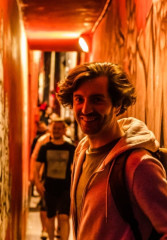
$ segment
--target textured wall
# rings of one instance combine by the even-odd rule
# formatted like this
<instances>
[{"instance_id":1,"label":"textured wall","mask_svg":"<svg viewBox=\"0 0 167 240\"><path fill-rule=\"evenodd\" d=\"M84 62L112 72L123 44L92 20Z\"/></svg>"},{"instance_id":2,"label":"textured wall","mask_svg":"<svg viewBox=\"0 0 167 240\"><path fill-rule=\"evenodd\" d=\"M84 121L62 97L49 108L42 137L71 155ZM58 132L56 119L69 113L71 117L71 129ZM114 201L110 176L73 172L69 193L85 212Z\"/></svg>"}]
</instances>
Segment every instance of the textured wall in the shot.
<instances>
[{"instance_id":1,"label":"textured wall","mask_svg":"<svg viewBox=\"0 0 167 240\"><path fill-rule=\"evenodd\" d=\"M30 110L30 133L30 147L36 134L37 129L35 124L33 124L37 121L39 121L39 110L37 106L38 102L38 84L39 76L43 71L43 52L37 51L29 51L29 92Z\"/></svg>"},{"instance_id":2,"label":"textured wall","mask_svg":"<svg viewBox=\"0 0 167 240\"><path fill-rule=\"evenodd\" d=\"M0 240L16 240L21 239L24 234L24 225L23 225L26 213L28 203L27 199L28 183L27 179L28 153L28 95L27 72L27 48L24 30L20 20L19 10L15 0L2 0L0 3L0 88L0 159L0 228Z\"/></svg>"},{"instance_id":3,"label":"textured wall","mask_svg":"<svg viewBox=\"0 0 167 240\"><path fill-rule=\"evenodd\" d=\"M159 0L153 2L149 0L145 1L137 0L134 1L130 0L113 0L107 13L94 34L93 40L92 61L109 61L121 64L128 73L129 73L136 88L137 96L137 104L129 110L127 114L143 120L154 133L159 141L167 146L167 110L165 107L167 104L167 98L165 97L167 93L167 82L165 78L167 75L167 68L165 68L167 57L167 9L167 1Z\"/></svg>"},{"instance_id":4,"label":"textured wall","mask_svg":"<svg viewBox=\"0 0 167 240\"><path fill-rule=\"evenodd\" d=\"M3 19L1 14L0 16L0 239L5 239L6 231L8 224L8 220L10 212L10 208L11 186L11 181L9 173L9 139L8 134L9 136L9 129L8 116L9 112L8 105L8 98L4 91L4 81L3 60L3 26L4 24Z\"/></svg>"}]
</instances>

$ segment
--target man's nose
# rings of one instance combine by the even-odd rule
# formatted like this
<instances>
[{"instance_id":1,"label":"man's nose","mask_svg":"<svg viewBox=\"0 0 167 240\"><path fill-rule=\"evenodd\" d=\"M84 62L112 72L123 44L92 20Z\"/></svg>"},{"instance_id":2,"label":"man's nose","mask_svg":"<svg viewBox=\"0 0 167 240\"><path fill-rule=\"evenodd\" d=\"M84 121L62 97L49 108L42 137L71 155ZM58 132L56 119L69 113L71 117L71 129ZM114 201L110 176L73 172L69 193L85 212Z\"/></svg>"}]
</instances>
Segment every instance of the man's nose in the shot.
<instances>
[{"instance_id":1,"label":"man's nose","mask_svg":"<svg viewBox=\"0 0 167 240\"><path fill-rule=\"evenodd\" d=\"M84 114L88 114L92 112L93 111L92 104L89 102L91 101L85 100L82 107L82 113Z\"/></svg>"}]
</instances>

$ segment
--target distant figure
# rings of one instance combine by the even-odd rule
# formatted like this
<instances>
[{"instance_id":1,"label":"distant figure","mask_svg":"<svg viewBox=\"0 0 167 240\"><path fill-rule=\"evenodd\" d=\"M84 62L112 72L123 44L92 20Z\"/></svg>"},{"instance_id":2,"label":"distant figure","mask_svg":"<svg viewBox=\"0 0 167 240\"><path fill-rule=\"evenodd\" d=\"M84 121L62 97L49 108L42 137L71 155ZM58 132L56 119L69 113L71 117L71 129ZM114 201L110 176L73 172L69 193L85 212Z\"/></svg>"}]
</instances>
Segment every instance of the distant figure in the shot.
<instances>
[{"instance_id":1,"label":"distant figure","mask_svg":"<svg viewBox=\"0 0 167 240\"><path fill-rule=\"evenodd\" d=\"M48 222L48 229L49 239L54 240L55 218L58 213L58 223L60 227L60 234L61 240L68 240L69 232L69 220L70 198L70 190L71 174L71 170L73 159L74 152L75 146L64 140L64 136L66 131L66 126L63 120L57 119L51 123L51 140L40 148L39 153L36 164L36 168L35 181L38 191L41 195L45 199L47 212ZM44 162L44 184L40 180L40 170Z\"/></svg>"},{"instance_id":2,"label":"distant figure","mask_svg":"<svg viewBox=\"0 0 167 240\"><path fill-rule=\"evenodd\" d=\"M162 165L159 160L153 157L150 151L155 152L159 149L159 144L152 133L142 121L131 117L118 120L117 116L125 112L129 106L135 103L135 89L129 80L127 75L119 65L105 62L103 63L94 62L80 65L73 69L68 75L66 80L59 85L60 89L58 95L60 100L63 105L72 107L76 120L85 136L78 145L76 149L72 176L71 203L71 210L75 235L77 240L139 240L167 239L167 186L166 173ZM125 177L131 206L134 212L134 217L131 225L121 216L114 199L114 195L110 187L110 177L112 176L114 168L130 149L132 150L126 161L125 169L121 168L118 176L125 173ZM153 238L153 228L159 236L158 238ZM137 230L137 235L133 228L134 223ZM125 211L127 206L125 205Z\"/></svg>"},{"instance_id":3,"label":"distant figure","mask_svg":"<svg viewBox=\"0 0 167 240\"><path fill-rule=\"evenodd\" d=\"M75 139L74 138L74 127L72 121L70 117L66 117L64 120L66 124L67 128L66 126L66 136L72 140L73 143Z\"/></svg>"},{"instance_id":4,"label":"distant figure","mask_svg":"<svg viewBox=\"0 0 167 240\"><path fill-rule=\"evenodd\" d=\"M30 168L30 177L29 177L31 184L31 196L34 196L34 172L35 164L38 154L40 147L45 143L49 141L50 133L48 133L48 129L47 125L43 122L39 121L41 122L38 122L37 130L37 134L33 141L31 148ZM45 203L42 198L41 200L40 198L40 202L38 203L38 207L40 207L40 218L42 226L41 239L47 239L48 235L47 232L47 228L46 224L47 220ZM41 180L42 182L43 169L41 169L41 174L40 172Z\"/></svg>"},{"instance_id":5,"label":"distant figure","mask_svg":"<svg viewBox=\"0 0 167 240\"><path fill-rule=\"evenodd\" d=\"M42 111L42 116L41 114L40 121L46 122L45 123L47 126L50 122L50 117L53 111L51 107L49 106L47 106L45 110Z\"/></svg>"},{"instance_id":6,"label":"distant figure","mask_svg":"<svg viewBox=\"0 0 167 240\"><path fill-rule=\"evenodd\" d=\"M39 138L41 136L47 132L48 128L45 122L41 121L37 122L37 130L36 135L33 140L31 147L31 155L33 151L37 141Z\"/></svg>"}]
</instances>

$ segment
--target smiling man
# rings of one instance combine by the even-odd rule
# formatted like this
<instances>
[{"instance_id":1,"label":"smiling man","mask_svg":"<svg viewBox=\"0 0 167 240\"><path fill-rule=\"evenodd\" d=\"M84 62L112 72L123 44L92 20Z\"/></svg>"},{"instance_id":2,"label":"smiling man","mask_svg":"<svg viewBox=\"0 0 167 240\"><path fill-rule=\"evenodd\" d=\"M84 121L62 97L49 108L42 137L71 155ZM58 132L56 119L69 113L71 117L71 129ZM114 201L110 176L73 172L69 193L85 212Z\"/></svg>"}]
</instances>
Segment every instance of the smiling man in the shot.
<instances>
[{"instance_id":1,"label":"smiling man","mask_svg":"<svg viewBox=\"0 0 167 240\"><path fill-rule=\"evenodd\" d=\"M88 63L75 67L69 74L64 82L60 84L60 90L58 96L61 103L65 106L70 106L73 108L75 117L85 136L78 145L75 153L71 194L71 206L74 230L75 234L77 240L89 239L90 240L132 240L136 239L145 240L150 239L153 227L160 235L162 240L167 238L167 186L166 175L163 167L157 159L153 158L149 151L155 152L159 149L159 144L152 133L142 121L131 117L118 120L117 116L125 112L128 107L136 102L135 91L126 74L119 65L108 63ZM141 236L136 238L131 227L122 218L116 206L110 187L110 178L114 164L120 161L120 155L130 149L134 149L129 156L126 163L125 173L128 191L131 199L131 203Z\"/></svg>"},{"instance_id":2,"label":"smiling man","mask_svg":"<svg viewBox=\"0 0 167 240\"><path fill-rule=\"evenodd\" d=\"M108 131L112 131L113 138L118 138L121 134L120 130L118 126L117 120L114 116L119 112L119 107L114 107L111 103L111 99L108 92L108 80L106 76L101 76L93 79L88 82L84 82L81 87L74 92L73 97L73 106L75 117L81 128L83 132L88 135L94 142L90 141L90 144L94 143L92 147L96 147L96 141L99 142L99 139L102 139L103 143L110 141L109 137L110 139L110 134ZM97 142L97 147L99 146ZM113 135L116 134L116 136Z\"/></svg>"}]
</instances>

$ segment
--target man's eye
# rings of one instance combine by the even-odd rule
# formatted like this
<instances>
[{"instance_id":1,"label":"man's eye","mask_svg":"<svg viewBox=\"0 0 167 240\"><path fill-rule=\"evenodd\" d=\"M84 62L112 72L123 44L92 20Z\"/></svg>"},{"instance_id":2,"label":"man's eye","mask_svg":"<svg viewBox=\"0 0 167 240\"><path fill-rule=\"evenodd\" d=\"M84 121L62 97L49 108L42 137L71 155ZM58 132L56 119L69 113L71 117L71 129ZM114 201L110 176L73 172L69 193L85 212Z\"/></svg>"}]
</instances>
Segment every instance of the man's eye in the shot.
<instances>
[{"instance_id":1,"label":"man's eye","mask_svg":"<svg viewBox=\"0 0 167 240\"><path fill-rule=\"evenodd\" d=\"M93 103L99 103L104 101L99 97L95 97L92 99Z\"/></svg>"},{"instance_id":2,"label":"man's eye","mask_svg":"<svg viewBox=\"0 0 167 240\"><path fill-rule=\"evenodd\" d=\"M74 102L78 104L83 102L83 98L81 97L75 97L74 100Z\"/></svg>"}]
</instances>

